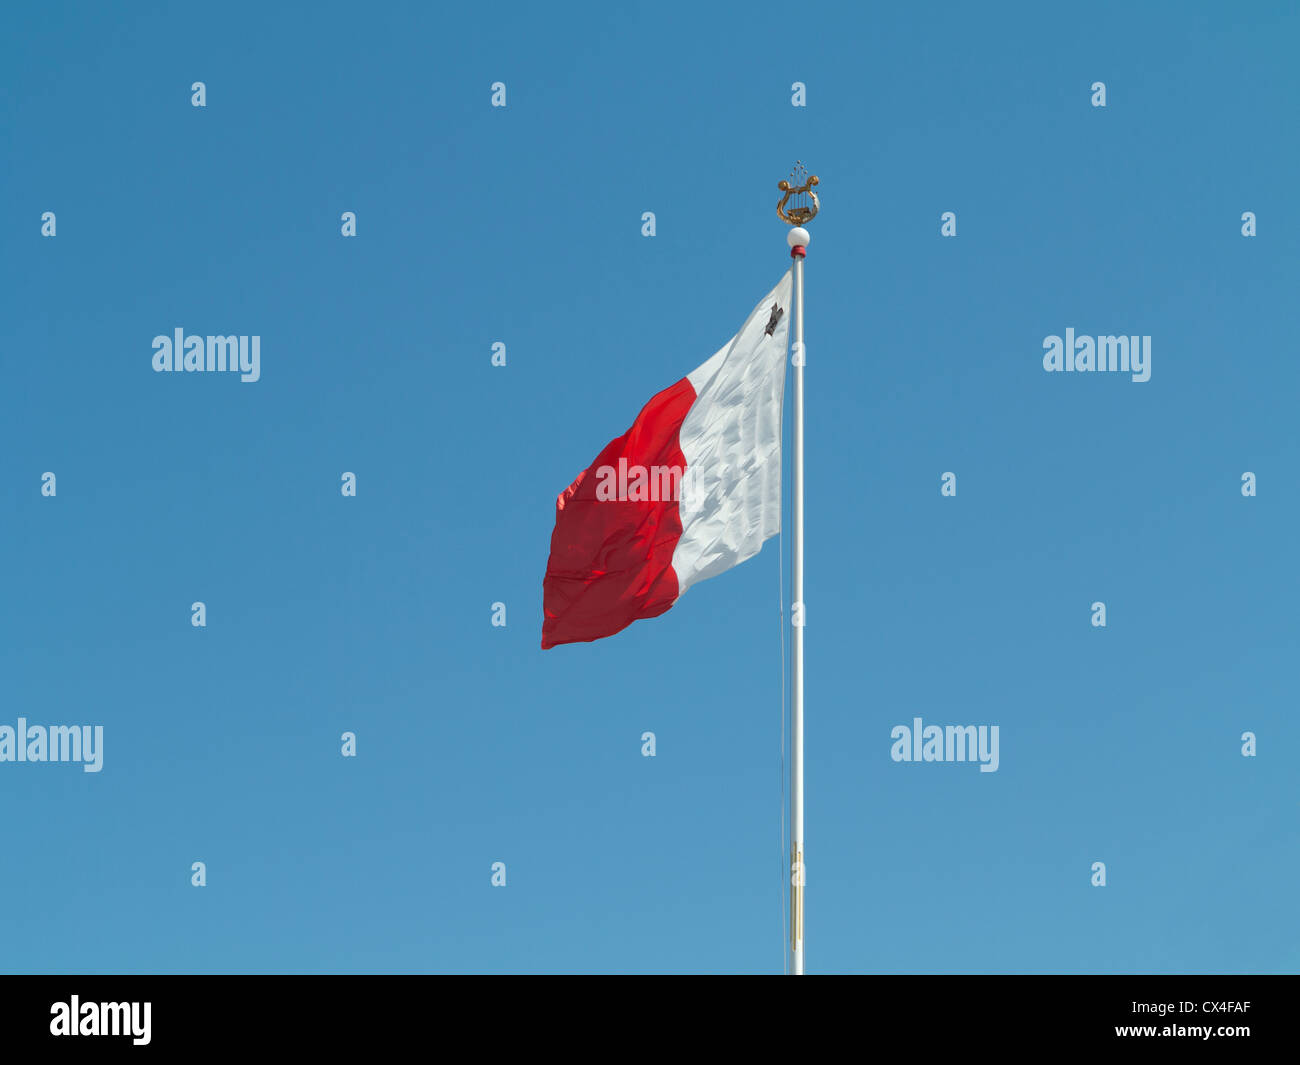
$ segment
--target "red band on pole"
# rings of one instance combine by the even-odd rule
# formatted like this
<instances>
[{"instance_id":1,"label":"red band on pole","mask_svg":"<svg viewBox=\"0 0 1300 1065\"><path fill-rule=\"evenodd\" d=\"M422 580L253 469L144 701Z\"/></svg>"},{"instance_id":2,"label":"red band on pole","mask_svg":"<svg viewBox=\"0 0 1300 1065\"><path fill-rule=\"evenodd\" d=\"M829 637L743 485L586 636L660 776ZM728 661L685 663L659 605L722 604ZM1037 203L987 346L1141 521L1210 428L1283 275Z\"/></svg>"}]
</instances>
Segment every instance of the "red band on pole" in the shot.
<instances>
[{"instance_id":1,"label":"red band on pole","mask_svg":"<svg viewBox=\"0 0 1300 1065\"><path fill-rule=\"evenodd\" d=\"M806 257L806 250L804 246L796 245L791 248L791 258L802 258Z\"/></svg>"}]
</instances>

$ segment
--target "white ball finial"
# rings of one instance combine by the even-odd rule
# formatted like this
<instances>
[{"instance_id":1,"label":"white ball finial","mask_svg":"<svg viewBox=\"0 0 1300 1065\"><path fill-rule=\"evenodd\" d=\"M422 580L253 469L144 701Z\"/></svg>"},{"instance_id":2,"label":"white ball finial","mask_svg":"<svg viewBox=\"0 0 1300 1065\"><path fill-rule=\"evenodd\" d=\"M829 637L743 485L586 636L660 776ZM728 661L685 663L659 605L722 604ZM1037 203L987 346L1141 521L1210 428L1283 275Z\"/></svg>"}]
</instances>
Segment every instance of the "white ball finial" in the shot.
<instances>
[{"instance_id":1,"label":"white ball finial","mask_svg":"<svg viewBox=\"0 0 1300 1065\"><path fill-rule=\"evenodd\" d=\"M789 231L787 239L789 246L793 248L798 246L807 247L810 241L810 235L808 231L802 227L794 227Z\"/></svg>"}]
</instances>

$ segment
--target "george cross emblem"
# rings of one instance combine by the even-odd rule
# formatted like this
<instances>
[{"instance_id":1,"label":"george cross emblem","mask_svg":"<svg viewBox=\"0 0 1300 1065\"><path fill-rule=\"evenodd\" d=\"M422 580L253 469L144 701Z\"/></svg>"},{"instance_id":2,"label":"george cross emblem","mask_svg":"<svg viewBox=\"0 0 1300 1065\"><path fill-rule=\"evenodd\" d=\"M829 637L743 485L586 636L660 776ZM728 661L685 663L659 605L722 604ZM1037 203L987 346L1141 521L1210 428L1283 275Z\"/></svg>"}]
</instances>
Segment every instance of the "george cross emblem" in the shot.
<instances>
[{"instance_id":1,"label":"george cross emblem","mask_svg":"<svg viewBox=\"0 0 1300 1065\"><path fill-rule=\"evenodd\" d=\"M784 313L784 311L778 304L774 303L769 321L765 330L765 335L772 336L778 324Z\"/></svg>"}]
</instances>

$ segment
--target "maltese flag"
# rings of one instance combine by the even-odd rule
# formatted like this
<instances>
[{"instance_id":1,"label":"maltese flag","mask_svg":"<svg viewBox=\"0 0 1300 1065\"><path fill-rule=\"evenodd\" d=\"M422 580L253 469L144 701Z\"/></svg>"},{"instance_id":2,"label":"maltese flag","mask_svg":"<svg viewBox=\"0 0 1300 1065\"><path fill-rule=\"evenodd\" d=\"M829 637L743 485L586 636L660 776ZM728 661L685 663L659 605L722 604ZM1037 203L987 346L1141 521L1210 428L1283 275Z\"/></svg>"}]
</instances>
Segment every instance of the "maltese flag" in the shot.
<instances>
[{"instance_id":1,"label":"maltese flag","mask_svg":"<svg viewBox=\"0 0 1300 1065\"><path fill-rule=\"evenodd\" d=\"M788 270L773 290L757 302L739 332L703 365L655 396L641 410L628 432L611 442L556 500L556 517L544 582L543 649L566 643L592 641L617 633L636 620L666 613L693 583L718 575L758 553L764 541L780 531L782 410L792 279Z\"/></svg>"}]
</instances>

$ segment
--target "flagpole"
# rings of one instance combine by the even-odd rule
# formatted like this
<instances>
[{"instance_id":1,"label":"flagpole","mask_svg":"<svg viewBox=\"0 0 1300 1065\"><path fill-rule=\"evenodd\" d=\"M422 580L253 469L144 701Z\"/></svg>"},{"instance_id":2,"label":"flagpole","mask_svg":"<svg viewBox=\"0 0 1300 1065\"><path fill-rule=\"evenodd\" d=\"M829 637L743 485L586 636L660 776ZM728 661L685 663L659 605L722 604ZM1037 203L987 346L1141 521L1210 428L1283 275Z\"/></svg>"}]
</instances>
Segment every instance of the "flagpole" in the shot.
<instances>
[{"instance_id":1,"label":"flagpole","mask_svg":"<svg viewBox=\"0 0 1300 1065\"><path fill-rule=\"evenodd\" d=\"M804 450L803 313L803 272L805 253L809 238L808 231L798 226L787 234L793 262L794 344L793 482L792 487L793 530L792 534L791 767L790 813L791 823L791 940L790 973L801 976L804 972L803 914L804 902L804 781L803 777L804 567L803 521L804 517L803 477Z\"/></svg>"},{"instance_id":2,"label":"flagpole","mask_svg":"<svg viewBox=\"0 0 1300 1065\"><path fill-rule=\"evenodd\" d=\"M790 815L791 851L790 880L790 939L789 972L793 975L804 975L804 891L806 878L804 856L803 692L805 607L803 521L804 416L803 267L810 235L803 225L817 215L821 206L814 188L820 183L817 175L809 175L798 160L789 180L777 184L784 195L777 207L778 216L792 227L787 236L792 261L794 314L793 327L794 412L793 417L792 537L791 694L791 760Z\"/></svg>"}]
</instances>

